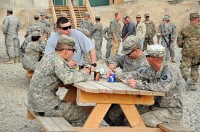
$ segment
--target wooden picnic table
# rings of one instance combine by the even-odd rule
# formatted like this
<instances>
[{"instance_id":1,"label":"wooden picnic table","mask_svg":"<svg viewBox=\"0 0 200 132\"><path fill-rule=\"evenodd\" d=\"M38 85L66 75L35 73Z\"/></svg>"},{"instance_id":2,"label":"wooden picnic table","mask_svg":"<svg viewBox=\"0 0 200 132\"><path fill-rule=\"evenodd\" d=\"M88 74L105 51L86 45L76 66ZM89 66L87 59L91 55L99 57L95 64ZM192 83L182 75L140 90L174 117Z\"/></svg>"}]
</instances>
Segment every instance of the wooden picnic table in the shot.
<instances>
[{"instance_id":1,"label":"wooden picnic table","mask_svg":"<svg viewBox=\"0 0 200 132\"><path fill-rule=\"evenodd\" d=\"M140 115L135 106L137 104L147 105L151 105L154 104L154 97L157 96L163 96L166 94L163 92L157 92L142 90L135 89L122 82L112 82L114 83L109 82L108 83L106 79L101 79L98 81L88 81L84 82L76 83L72 85L69 85L68 90L63 100L76 104L76 100L77 102L88 103L96 103L91 112L83 127L78 129L80 131L88 131L86 132L93 131L106 131L107 128L109 132L115 131L116 132L124 130L128 131L132 131L159 132L164 132L159 128L150 128L146 127ZM105 115L108 111L110 107L113 104L119 104L127 119L130 125L130 127L113 127L99 128L99 126Z\"/></svg>"}]
</instances>

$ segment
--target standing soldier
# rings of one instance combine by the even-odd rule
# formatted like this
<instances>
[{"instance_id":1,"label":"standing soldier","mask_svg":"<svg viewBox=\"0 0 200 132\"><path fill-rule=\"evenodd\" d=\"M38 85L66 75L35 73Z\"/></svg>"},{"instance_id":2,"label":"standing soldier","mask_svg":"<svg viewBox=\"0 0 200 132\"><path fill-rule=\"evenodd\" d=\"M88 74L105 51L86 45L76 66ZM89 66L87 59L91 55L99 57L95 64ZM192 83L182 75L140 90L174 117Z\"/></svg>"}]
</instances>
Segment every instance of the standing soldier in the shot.
<instances>
[{"instance_id":1,"label":"standing soldier","mask_svg":"<svg viewBox=\"0 0 200 132\"><path fill-rule=\"evenodd\" d=\"M128 36L126 36L128 32L128 23L126 21L126 17L123 17L122 21L124 25L123 24L121 35L122 41L126 39L124 38Z\"/></svg>"},{"instance_id":2,"label":"standing soldier","mask_svg":"<svg viewBox=\"0 0 200 132\"><path fill-rule=\"evenodd\" d=\"M110 25L110 29L111 33L110 33L109 37L112 38L112 43L111 41L112 49L111 47L112 52L111 55L114 56L118 53L119 45L120 47L121 35L121 26L119 22L119 21L121 18L121 14L117 12L115 13L115 17L112 21L111 19Z\"/></svg>"},{"instance_id":3,"label":"standing soldier","mask_svg":"<svg viewBox=\"0 0 200 132\"><path fill-rule=\"evenodd\" d=\"M141 21L141 15L137 15L136 18L137 23L136 28L136 36L140 39L141 49L144 50L143 48L144 46L144 40L146 32L146 25L142 22Z\"/></svg>"},{"instance_id":4,"label":"standing soldier","mask_svg":"<svg viewBox=\"0 0 200 132\"><path fill-rule=\"evenodd\" d=\"M93 25L92 21L90 20L90 16L89 12L85 12L84 15L84 17L81 21L79 25L79 27L83 29L88 29L86 30L90 31L90 33L91 33Z\"/></svg>"},{"instance_id":5,"label":"standing soldier","mask_svg":"<svg viewBox=\"0 0 200 132\"><path fill-rule=\"evenodd\" d=\"M154 44L153 39L154 36L156 32L155 25L153 22L154 21L149 20L149 14L146 14L144 15L145 19L143 22L146 26L146 31L144 45L144 50L147 50L147 43L149 45Z\"/></svg>"},{"instance_id":6,"label":"standing soldier","mask_svg":"<svg viewBox=\"0 0 200 132\"><path fill-rule=\"evenodd\" d=\"M163 23L159 25L157 39L158 37L158 44L161 37L161 45L165 47L166 49L166 54L165 59L168 60L169 60L169 57L171 57L171 61L174 63L176 63L175 58L174 46L174 42L176 37L176 28L174 24L170 22L169 16L167 15L166 14L163 18Z\"/></svg>"},{"instance_id":7,"label":"standing soldier","mask_svg":"<svg viewBox=\"0 0 200 132\"><path fill-rule=\"evenodd\" d=\"M9 56L9 60L4 63L9 64L18 63L19 61L19 42L18 33L20 29L20 24L18 20L15 16L11 15L13 14L13 10L11 9L7 9L7 17L4 19L3 24L3 33L5 36L5 42L7 55Z\"/></svg>"},{"instance_id":8,"label":"standing soldier","mask_svg":"<svg viewBox=\"0 0 200 132\"><path fill-rule=\"evenodd\" d=\"M182 60L180 66L181 73L183 78L186 80L192 91L195 90L196 90L196 86L195 86L199 77L198 68L199 68L199 64L200 48L199 50L200 44L200 26L198 23L198 17L199 17L198 13L191 13L190 16L190 25L189 25L181 30L178 36L177 42L178 46L178 47L182 48L182 52L181 50L182 56ZM189 77L191 77L192 81L193 82L189 82ZM190 75L189 74L189 68L191 68Z\"/></svg>"},{"instance_id":9,"label":"standing soldier","mask_svg":"<svg viewBox=\"0 0 200 132\"><path fill-rule=\"evenodd\" d=\"M101 24L100 19L101 21L100 16L95 16L95 19L96 23L92 29L91 36L91 38L93 38L95 42L95 46L96 52L97 60L102 59L102 52L101 50L103 37L102 35L103 27L102 22Z\"/></svg>"},{"instance_id":10,"label":"standing soldier","mask_svg":"<svg viewBox=\"0 0 200 132\"><path fill-rule=\"evenodd\" d=\"M112 48L111 42L111 38L109 38L110 31L110 27L105 27L103 30L103 35L106 40L107 40L106 51L106 58L107 60L110 56L111 52L111 46Z\"/></svg>"},{"instance_id":11,"label":"standing soldier","mask_svg":"<svg viewBox=\"0 0 200 132\"><path fill-rule=\"evenodd\" d=\"M47 40L51 35L51 25L49 20L45 18L45 12L43 11L40 12L41 22L44 23L45 26L43 27L46 28L47 32Z\"/></svg>"}]
</instances>

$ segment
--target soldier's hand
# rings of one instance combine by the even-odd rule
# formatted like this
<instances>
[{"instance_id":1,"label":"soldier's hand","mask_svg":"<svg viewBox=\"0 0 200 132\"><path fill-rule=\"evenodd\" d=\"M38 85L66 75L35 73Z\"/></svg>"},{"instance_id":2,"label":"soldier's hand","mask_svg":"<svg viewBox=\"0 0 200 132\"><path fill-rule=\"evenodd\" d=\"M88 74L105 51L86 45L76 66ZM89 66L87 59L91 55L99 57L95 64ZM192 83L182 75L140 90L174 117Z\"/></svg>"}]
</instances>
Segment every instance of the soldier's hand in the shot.
<instances>
[{"instance_id":1,"label":"soldier's hand","mask_svg":"<svg viewBox=\"0 0 200 132\"><path fill-rule=\"evenodd\" d=\"M128 85L135 88L137 83L137 80L132 79L128 79L130 80L127 80Z\"/></svg>"},{"instance_id":2,"label":"soldier's hand","mask_svg":"<svg viewBox=\"0 0 200 132\"><path fill-rule=\"evenodd\" d=\"M114 38L114 42L117 43L118 42L117 38Z\"/></svg>"},{"instance_id":3,"label":"soldier's hand","mask_svg":"<svg viewBox=\"0 0 200 132\"><path fill-rule=\"evenodd\" d=\"M67 65L71 68L73 68L77 66L78 65L76 61L72 60L71 60L67 62Z\"/></svg>"},{"instance_id":4,"label":"soldier's hand","mask_svg":"<svg viewBox=\"0 0 200 132\"><path fill-rule=\"evenodd\" d=\"M113 72L116 68L116 65L114 64L109 64L108 68Z\"/></svg>"},{"instance_id":5,"label":"soldier's hand","mask_svg":"<svg viewBox=\"0 0 200 132\"><path fill-rule=\"evenodd\" d=\"M91 73L91 67L86 67L82 69L87 75L90 75Z\"/></svg>"}]
</instances>

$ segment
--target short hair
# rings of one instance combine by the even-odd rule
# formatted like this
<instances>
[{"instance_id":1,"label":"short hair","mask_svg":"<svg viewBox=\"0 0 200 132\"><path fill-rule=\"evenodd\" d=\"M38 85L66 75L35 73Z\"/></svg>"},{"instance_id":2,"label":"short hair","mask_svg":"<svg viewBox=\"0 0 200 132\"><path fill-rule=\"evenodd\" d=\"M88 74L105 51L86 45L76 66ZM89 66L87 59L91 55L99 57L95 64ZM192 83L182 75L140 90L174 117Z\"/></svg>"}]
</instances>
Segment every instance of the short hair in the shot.
<instances>
[{"instance_id":1,"label":"short hair","mask_svg":"<svg viewBox=\"0 0 200 132\"><path fill-rule=\"evenodd\" d=\"M34 20L39 20L39 16L38 18L34 18Z\"/></svg>"},{"instance_id":2,"label":"short hair","mask_svg":"<svg viewBox=\"0 0 200 132\"><path fill-rule=\"evenodd\" d=\"M102 19L98 18L95 18L95 20L100 21Z\"/></svg>"},{"instance_id":3,"label":"short hair","mask_svg":"<svg viewBox=\"0 0 200 132\"><path fill-rule=\"evenodd\" d=\"M59 17L57 20L56 24L59 29L60 25L60 24L64 24L69 22L69 20L65 17Z\"/></svg>"},{"instance_id":4,"label":"short hair","mask_svg":"<svg viewBox=\"0 0 200 132\"><path fill-rule=\"evenodd\" d=\"M8 14L13 14L13 11L7 11Z\"/></svg>"},{"instance_id":5,"label":"short hair","mask_svg":"<svg viewBox=\"0 0 200 132\"><path fill-rule=\"evenodd\" d=\"M131 17L127 16L126 15L125 20L128 18L131 19L129 18Z\"/></svg>"},{"instance_id":6,"label":"short hair","mask_svg":"<svg viewBox=\"0 0 200 132\"><path fill-rule=\"evenodd\" d=\"M116 12L115 15L116 18L119 14L119 12Z\"/></svg>"},{"instance_id":7,"label":"short hair","mask_svg":"<svg viewBox=\"0 0 200 132\"><path fill-rule=\"evenodd\" d=\"M55 48L56 51L60 51L68 46L64 44L58 42L56 46L56 50Z\"/></svg>"}]
</instances>

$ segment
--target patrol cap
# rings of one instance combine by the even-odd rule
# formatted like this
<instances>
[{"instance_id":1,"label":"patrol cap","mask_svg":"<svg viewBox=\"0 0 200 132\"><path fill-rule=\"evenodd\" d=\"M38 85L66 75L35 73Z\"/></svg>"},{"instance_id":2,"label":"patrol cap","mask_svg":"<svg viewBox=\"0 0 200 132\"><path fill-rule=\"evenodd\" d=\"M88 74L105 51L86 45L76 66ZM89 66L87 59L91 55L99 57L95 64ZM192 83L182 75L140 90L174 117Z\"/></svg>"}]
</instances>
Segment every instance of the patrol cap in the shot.
<instances>
[{"instance_id":1,"label":"patrol cap","mask_svg":"<svg viewBox=\"0 0 200 132\"><path fill-rule=\"evenodd\" d=\"M199 18L199 14L197 13L190 13L190 19L193 18Z\"/></svg>"},{"instance_id":2,"label":"patrol cap","mask_svg":"<svg viewBox=\"0 0 200 132\"><path fill-rule=\"evenodd\" d=\"M40 16L45 16L45 11L41 11L40 14Z\"/></svg>"},{"instance_id":3,"label":"patrol cap","mask_svg":"<svg viewBox=\"0 0 200 132\"><path fill-rule=\"evenodd\" d=\"M167 15L165 15L162 20L169 20L171 18Z\"/></svg>"},{"instance_id":4,"label":"patrol cap","mask_svg":"<svg viewBox=\"0 0 200 132\"><path fill-rule=\"evenodd\" d=\"M136 15L136 18L141 18L141 15L137 14L139 15Z\"/></svg>"},{"instance_id":5,"label":"patrol cap","mask_svg":"<svg viewBox=\"0 0 200 132\"><path fill-rule=\"evenodd\" d=\"M96 14L95 19L100 19L100 17L101 16L97 15Z\"/></svg>"},{"instance_id":6,"label":"patrol cap","mask_svg":"<svg viewBox=\"0 0 200 132\"><path fill-rule=\"evenodd\" d=\"M131 35L127 37L123 42L123 47L121 53L124 54L128 54L139 46L140 48L140 45L139 38L133 35Z\"/></svg>"},{"instance_id":7,"label":"patrol cap","mask_svg":"<svg viewBox=\"0 0 200 132\"><path fill-rule=\"evenodd\" d=\"M154 57L163 57L165 53L165 48L160 44L153 44L155 45L151 45L147 48L146 55Z\"/></svg>"},{"instance_id":8,"label":"patrol cap","mask_svg":"<svg viewBox=\"0 0 200 132\"><path fill-rule=\"evenodd\" d=\"M149 14L147 13L143 15L145 16L143 17L149 17Z\"/></svg>"},{"instance_id":9,"label":"patrol cap","mask_svg":"<svg viewBox=\"0 0 200 132\"><path fill-rule=\"evenodd\" d=\"M85 12L84 15L85 16L90 16L89 12Z\"/></svg>"},{"instance_id":10,"label":"patrol cap","mask_svg":"<svg viewBox=\"0 0 200 132\"><path fill-rule=\"evenodd\" d=\"M39 18L39 15L34 15L35 20L37 18Z\"/></svg>"},{"instance_id":11,"label":"patrol cap","mask_svg":"<svg viewBox=\"0 0 200 132\"><path fill-rule=\"evenodd\" d=\"M71 37L64 35L60 35L58 41L58 43L70 46L72 46L76 51L77 49L76 45L75 47L75 42Z\"/></svg>"},{"instance_id":12,"label":"patrol cap","mask_svg":"<svg viewBox=\"0 0 200 132\"><path fill-rule=\"evenodd\" d=\"M41 36L41 33L38 31L34 31L32 34L32 36Z\"/></svg>"},{"instance_id":13,"label":"patrol cap","mask_svg":"<svg viewBox=\"0 0 200 132\"><path fill-rule=\"evenodd\" d=\"M52 17L51 14L47 14L46 16L47 18L51 18Z\"/></svg>"},{"instance_id":14,"label":"patrol cap","mask_svg":"<svg viewBox=\"0 0 200 132\"><path fill-rule=\"evenodd\" d=\"M11 9L7 9L7 11L13 11L13 9L9 8Z\"/></svg>"},{"instance_id":15,"label":"patrol cap","mask_svg":"<svg viewBox=\"0 0 200 132\"><path fill-rule=\"evenodd\" d=\"M67 17L67 14L65 12L61 12L61 17Z\"/></svg>"},{"instance_id":16,"label":"patrol cap","mask_svg":"<svg viewBox=\"0 0 200 132\"><path fill-rule=\"evenodd\" d=\"M80 28L77 28L77 30L78 30L88 37L90 36L90 34L89 30Z\"/></svg>"}]
</instances>

